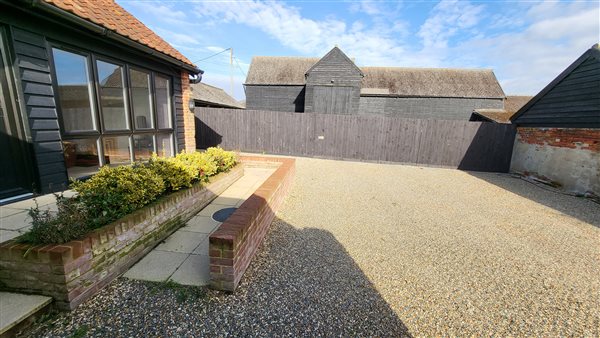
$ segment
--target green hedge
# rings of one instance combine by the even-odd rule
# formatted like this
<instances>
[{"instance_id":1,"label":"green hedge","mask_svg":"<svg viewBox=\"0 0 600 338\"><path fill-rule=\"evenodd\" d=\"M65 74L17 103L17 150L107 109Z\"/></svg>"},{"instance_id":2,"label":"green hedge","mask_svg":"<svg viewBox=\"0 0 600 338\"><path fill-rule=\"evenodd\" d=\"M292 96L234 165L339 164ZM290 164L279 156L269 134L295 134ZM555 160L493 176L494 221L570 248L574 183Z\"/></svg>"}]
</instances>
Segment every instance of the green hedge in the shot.
<instances>
[{"instance_id":1,"label":"green hedge","mask_svg":"<svg viewBox=\"0 0 600 338\"><path fill-rule=\"evenodd\" d=\"M39 208L32 208L29 213L32 217L32 229L19 238L21 242L36 244L58 244L83 237L89 231L107 224L136 210L152 202L163 195L189 187L196 182L207 182L209 177L228 170L237 164L238 160L236 154L219 148L210 148L205 152L181 153L171 158L162 158L155 155L147 162L115 167L104 166L96 174L86 181L73 181L70 187L78 193L77 197L69 199L57 195L58 212L54 213L39 210Z\"/></svg>"}]
</instances>

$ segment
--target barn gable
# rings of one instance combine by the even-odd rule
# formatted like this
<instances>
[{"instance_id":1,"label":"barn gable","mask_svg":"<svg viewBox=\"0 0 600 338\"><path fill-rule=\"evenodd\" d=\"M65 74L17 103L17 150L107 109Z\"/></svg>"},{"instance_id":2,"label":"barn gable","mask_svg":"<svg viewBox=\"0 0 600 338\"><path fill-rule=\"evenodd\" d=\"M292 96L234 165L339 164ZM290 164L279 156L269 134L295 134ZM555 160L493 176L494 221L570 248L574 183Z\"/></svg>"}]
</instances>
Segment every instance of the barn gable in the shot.
<instances>
[{"instance_id":1,"label":"barn gable","mask_svg":"<svg viewBox=\"0 0 600 338\"><path fill-rule=\"evenodd\" d=\"M596 44L582 55L512 117L512 122L520 126L540 127L589 128L600 128L600 45Z\"/></svg>"}]
</instances>

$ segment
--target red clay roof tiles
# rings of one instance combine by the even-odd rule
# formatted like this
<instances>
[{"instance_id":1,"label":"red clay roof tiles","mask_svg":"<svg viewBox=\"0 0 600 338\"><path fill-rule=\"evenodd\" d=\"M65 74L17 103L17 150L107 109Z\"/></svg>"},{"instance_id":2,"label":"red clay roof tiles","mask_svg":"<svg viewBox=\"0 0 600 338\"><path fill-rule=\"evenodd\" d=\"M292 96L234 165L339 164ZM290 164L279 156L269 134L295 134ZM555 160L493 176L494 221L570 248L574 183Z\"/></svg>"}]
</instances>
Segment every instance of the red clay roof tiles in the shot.
<instances>
[{"instance_id":1,"label":"red clay roof tiles","mask_svg":"<svg viewBox=\"0 0 600 338\"><path fill-rule=\"evenodd\" d=\"M170 56L191 66L194 66L192 62L183 55L123 8L112 0L42 0L56 7L69 12L79 17L108 29L139 43Z\"/></svg>"}]
</instances>

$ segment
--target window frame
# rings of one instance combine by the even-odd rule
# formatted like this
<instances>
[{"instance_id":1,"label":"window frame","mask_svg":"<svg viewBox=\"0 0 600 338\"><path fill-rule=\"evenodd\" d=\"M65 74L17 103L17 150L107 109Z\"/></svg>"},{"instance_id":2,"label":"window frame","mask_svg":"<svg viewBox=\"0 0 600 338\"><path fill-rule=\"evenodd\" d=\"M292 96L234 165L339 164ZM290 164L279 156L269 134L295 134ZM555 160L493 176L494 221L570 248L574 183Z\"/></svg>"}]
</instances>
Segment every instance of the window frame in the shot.
<instances>
[{"instance_id":1,"label":"window frame","mask_svg":"<svg viewBox=\"0 0 600 338\"><path fill-rule=\"evenodd\" d=\"M51 43L49 46L49 65L55 102L55 108L57 113L59 128L62 136L72 137L70 136L88 137L101 135L101 123L98 110L97 97L95 86L95 75L92 66L91 53L87 53L83 51L79 51L67 46L60 44ZM59 87L56 66L53 49L58 49L70 53L82 56L86 58L86 66L88 74L88 92L90 96L90 106L92 118L93 130L78 131L72 132L65 129L63 118L63 109L61 103Z\"/></svg>"},{"instance_id":2,"label":"window frame","mask_svg":"<svg viewBox=\"0 0 600 338\"><path fill-rule=\"evenodd\" d=\"M106 165L105 160L104 137L128 136L130 164L136 162L134 135L152 135L153 145L153 152L158 153L158 135L170 137L170 149L171 156L175 156L177 151L176 136L177 131L175 102L174 95L175 75L170 75L164 72L145 67L99 53L80 49L58 42L48 41L47 45L50 52L49 63L50 73L52 77L52 85L54 90L55 104L62 141L96 138L100 167ZM86 70L88 74L88 89L90 97L90 106L92 110L92 121L96 130L88 131L67 132L64 127L62 109L59 96L55 62L52 49L57 49L86 57ZM98 60L122 67L124 90L124 102L126 113L126 121L129 129L115 130L106 130L104 123L104 118L101 105L100 86L97 65ZM136 129L134 119L130 69L143 72L149 75L149 87L152 128ZM155 79L157 75L168 80L167 94L170 128L158 128L158 120L156 102L156 90Z\"/></svg>"}]
</instances>

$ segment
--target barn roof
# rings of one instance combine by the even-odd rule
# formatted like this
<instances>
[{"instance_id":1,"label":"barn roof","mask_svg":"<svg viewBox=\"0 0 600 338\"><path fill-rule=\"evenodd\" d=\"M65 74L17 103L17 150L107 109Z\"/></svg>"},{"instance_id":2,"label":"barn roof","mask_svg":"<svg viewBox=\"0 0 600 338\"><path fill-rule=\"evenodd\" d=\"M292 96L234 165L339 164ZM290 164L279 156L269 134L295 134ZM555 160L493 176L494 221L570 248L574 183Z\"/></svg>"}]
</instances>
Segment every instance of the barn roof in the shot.
<instances>
[{"instance_id":1,"label":"barn roof","mask_svg":"<svg viewBox=\"0 0 600 338\"><path fill-rule=\"evenodd\" d=\"M42 0L42 4L46 3L46 6L51 6L74 15L80 18L102 27L110 31L141 44L154 50L180 61L184 64L193 68L197 68L194 64L182 54L114 1L110 0Z\"/></svg>"},{"instance_id":2,"label":"barn roof","mask_svg":"<svg viewBox=\"0 0 600 338\"><path fill-rule=\"evenodd\" d=\"M244 105L235 100L235 99L226 93L223 89L216 87L203 83L199 83L195 84L191 84L192 91L192 95L193 99L205 103L227 107L236 108L245 108Z\"/></svg>"},{"instance_id":3,"label":"barn roof","mask_svg":"<svg viewBox=\"0 0 600 338\"><path fill-rule=\"evenodd\" d=\"M459 69L425 68L375 67L360 67L363 74L361 95L367 95L445 97L500 98L504 99L505 95L492 70L486 69ZM321 58L291 57L277 57L257 56L252 59L245 85L305 85L305 73Z\"/></svg>"},{"instance_id":4,"label":"barn roof","mask_svg":"<svg viewBox=\"0 0 600 338\"><path fill-rule=\"evenodd\" d=\"M516 112L532 98L532 96L508 95L504 102L504 109L474 109L473 114L477 115L487 120L498 123L511 123L510 119Z\"/></svg>"}]
</instances>

